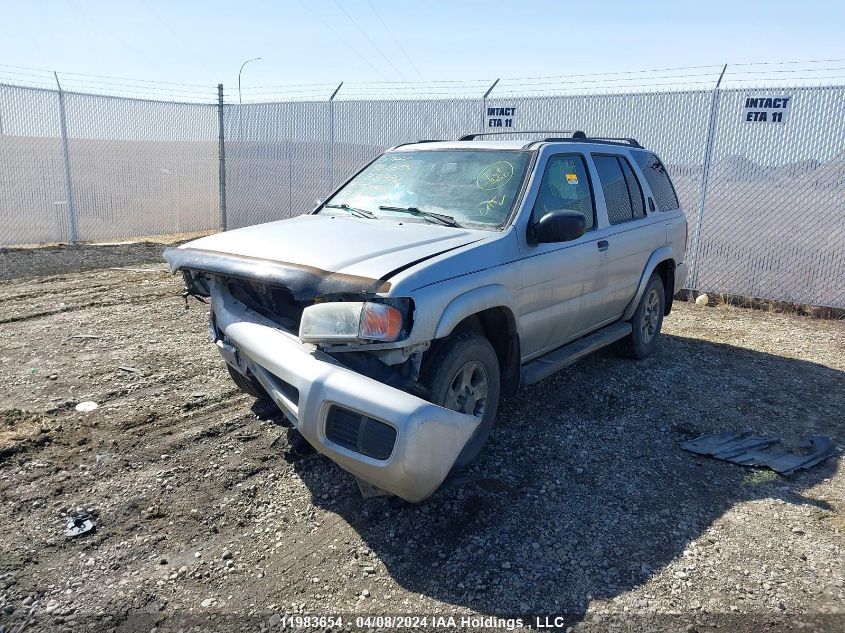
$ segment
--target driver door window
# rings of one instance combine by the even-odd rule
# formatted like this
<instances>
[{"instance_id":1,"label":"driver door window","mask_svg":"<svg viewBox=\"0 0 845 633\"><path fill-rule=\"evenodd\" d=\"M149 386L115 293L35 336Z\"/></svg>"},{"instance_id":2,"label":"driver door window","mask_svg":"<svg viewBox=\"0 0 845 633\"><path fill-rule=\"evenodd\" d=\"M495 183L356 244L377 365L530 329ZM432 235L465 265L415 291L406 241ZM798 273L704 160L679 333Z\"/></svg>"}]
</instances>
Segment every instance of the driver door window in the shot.
<instances>
[{"instance_id":1,"label":"driver door window","mask_svg":"<svg viewBox=\"0 0 845 633\"><path fill-rule=\"evenodd\" d=\"M587 169L583 156L575 154L564 154L550 157L547 162L543 178L539 188L532 215L532 221L536 222L548 211L563 209L578 211L585 216L588 231L595 227L595 207Z\"/></svg>"}]
</instances>

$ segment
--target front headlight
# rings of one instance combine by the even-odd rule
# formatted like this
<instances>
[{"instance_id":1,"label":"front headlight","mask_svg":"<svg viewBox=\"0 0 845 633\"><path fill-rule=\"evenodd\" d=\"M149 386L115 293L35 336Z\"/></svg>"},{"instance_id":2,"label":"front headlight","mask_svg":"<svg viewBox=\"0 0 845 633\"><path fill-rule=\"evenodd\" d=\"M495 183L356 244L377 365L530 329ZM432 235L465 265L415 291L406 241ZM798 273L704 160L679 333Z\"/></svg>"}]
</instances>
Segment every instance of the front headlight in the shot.
<instances>
[{"instance_id":1,"label":"front headlight","mask_svg":"<svg viewBox=\"0 0 845 633\"><path fill-rule=\"evenodd\" d=\"M329 302L312 305L304 309L300 324L299 337L302 341L313 342L323 341L330 342L348 342L362 340L392 341L398 338L402 330L403 318L400 310L390 305L370 302Z\"/></svg>"}]
</instances>

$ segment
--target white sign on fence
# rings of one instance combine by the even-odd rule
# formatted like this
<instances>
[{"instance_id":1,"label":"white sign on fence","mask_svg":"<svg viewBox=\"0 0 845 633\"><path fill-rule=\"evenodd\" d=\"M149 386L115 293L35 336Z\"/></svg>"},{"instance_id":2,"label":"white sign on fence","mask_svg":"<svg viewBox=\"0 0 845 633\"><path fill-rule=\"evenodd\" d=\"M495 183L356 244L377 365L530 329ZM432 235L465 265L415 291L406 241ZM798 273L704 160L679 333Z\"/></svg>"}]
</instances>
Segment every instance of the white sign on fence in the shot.
<instances>
[{"instance_id":1,"label":"white sign on fence","mask_svg":"<svg viewBox=\"0 0 845 633\"><path fill-rule=\"evenodd\" d=\"M487 127L494 128L514 128L514 117L516 109L515 107L488 107L486 114Z\"/></svg>"},{"instance_id":2,"label":"white sign on fence","mask_svg":"<svg viewBox=\"0 0 845 633\"><path fill-rule=\"evenodd\" d=\"M743 121L748 122L785 123L787 118L792 100L792 96L780 96L776 97L768 96L762 97L750 96L746 98L743 111Z\"/></svg>"}]
</instances>

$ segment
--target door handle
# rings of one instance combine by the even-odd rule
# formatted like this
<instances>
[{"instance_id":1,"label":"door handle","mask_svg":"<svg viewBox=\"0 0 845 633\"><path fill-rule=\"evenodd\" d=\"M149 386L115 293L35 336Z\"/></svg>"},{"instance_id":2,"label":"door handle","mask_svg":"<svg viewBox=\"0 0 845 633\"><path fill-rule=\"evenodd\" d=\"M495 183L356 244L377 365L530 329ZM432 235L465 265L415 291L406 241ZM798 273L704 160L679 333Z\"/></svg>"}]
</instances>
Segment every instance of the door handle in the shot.
<instances>
[{"instance_id":1,"label":"door handle","mask_svg":"<svg viewBox=\"0 0 845 633\"><path fill-rule=\"evenodd\" d=\"M603 252L608 250L609 246L609 242L606 240L601 240L597 242L597 246L599 250Z\"/></svg>"}]
</instances>

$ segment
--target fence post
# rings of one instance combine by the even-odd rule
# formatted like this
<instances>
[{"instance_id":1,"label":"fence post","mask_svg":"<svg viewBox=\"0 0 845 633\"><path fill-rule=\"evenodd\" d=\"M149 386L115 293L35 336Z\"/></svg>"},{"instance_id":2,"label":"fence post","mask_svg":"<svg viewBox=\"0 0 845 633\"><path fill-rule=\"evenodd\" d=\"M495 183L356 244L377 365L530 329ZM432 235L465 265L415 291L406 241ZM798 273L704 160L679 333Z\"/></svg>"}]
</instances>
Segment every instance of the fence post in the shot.
<instances>
[{"instance_id":1,"label":"fence post","mask_svg":"<svg viewBox=\"0 0 845 633\"><path fill-rule=\"evenodd\" d=\"M227 231L226 182L225 151L224 126L224 108L223 85L222 83L218 85L218 115L219 137L218 141L219 147L219 194L220 216L220 226L222 231Z\"/></svg>"},{"instance_id":2,"label":"fence post","mask_svg":"<svg viewBox=\"0 0 845 633\"><path fill-rule=\"evenodd\" d=\"M488 97L501 79L497 78L484 94L482 98L482 112L480 132L485 132L486 110L486 102Z\"/></svg>"},{"instance_id":3,"label":"fence post","mask_svg":"<svg viewBox=\"0 0 845 633\"><path fill-rule=\"evenodd\" d=\"M715 139L716 118L718 106L719 87L728 65L725 63L713 91L709 115L707 133L705 140L705 148L701 181L700 186L700 195L696 223L692 238L690 251L694 252L693 259L695 267L691 274L692 279L688 285L695 290L699 290L698 286L700 271L700 242L710 167Z\"/></svg>"},{"instance_id":4,"label":"fence post","mask_svg":"<svg viewBox=\"0 0 845 633\"><path fill-rule=\"evenodd\" d=\"M334 174L333 160L334 140L335 142L334 127L333 102L344 83L341 81L337 88L333 92L329 99L330 136L329 147L329 184L328 191L333 190Z\"/></svg>"},{"instance_id":5,"label":"fence post","mask_svg":"<svg viewBox=\"0 0 845 633\"><path fill-rule=\"evenodd\" d=\"M68 239L71 244L78 242L77 212L76 211L71 176L71 172L65 100L64 94L56 72L54 70L54 76L58 87L59 107L60 129L62 137L63 159L65 175L66 205L68 224Z\"/></svg>"}]
</instances>

